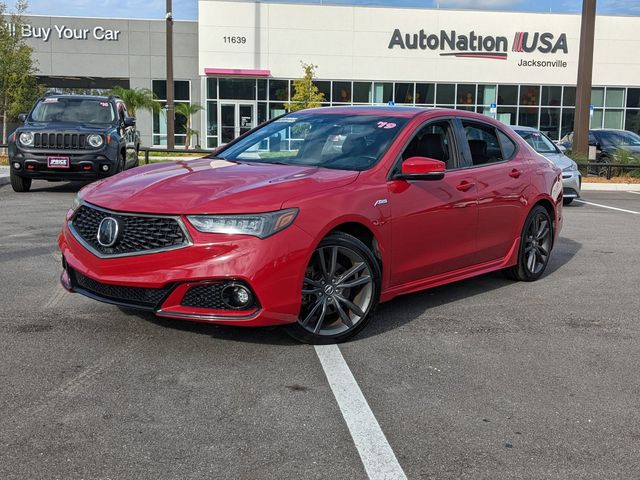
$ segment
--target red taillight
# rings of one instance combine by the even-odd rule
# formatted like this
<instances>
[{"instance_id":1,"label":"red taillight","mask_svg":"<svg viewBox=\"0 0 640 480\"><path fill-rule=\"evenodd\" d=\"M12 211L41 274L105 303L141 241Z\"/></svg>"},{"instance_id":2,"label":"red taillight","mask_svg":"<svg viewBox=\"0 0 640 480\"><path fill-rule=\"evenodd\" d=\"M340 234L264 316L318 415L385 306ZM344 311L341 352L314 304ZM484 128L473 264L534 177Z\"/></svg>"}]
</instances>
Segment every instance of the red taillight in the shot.
<instances>
[{"instance_id":1,"label":"red taillight","mask_svg":"<svg viewBox=\"0 0 640 480\"><path fill-rule=\"evenodd\" d=\"M111 136L109 133L106 137L106 144L109 145L110 143Z\"/></svg>"}]
</instances>

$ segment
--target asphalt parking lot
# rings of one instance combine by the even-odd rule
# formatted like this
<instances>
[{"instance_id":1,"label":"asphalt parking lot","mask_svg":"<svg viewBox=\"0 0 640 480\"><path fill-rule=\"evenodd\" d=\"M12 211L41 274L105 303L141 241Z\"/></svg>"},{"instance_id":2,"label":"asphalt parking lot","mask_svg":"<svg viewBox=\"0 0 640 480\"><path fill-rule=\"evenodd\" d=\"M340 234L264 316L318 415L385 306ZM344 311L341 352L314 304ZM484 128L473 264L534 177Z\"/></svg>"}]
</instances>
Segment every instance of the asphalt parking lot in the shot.
<instances>
[{"instance_id":1,"label":"asphalt parking lot","mask_svg":"<svg viewBox=\"0 0 640 480\"><path fill-rule=\"evenodd\" d=\"M186 323L139 315L64 292L59 285L60 260L54 240L78 185L35 182L32 194L15 194L9 186L0 187L0 386L0 479L183 479L210 478L257 479L367 479L361 455L384 463L380 455L396 455L395 478L474 479L640 478L640 249L640 210L640 195L624 192L583 192L585 201L622 210L581 203L565 208L565 225L544 279L532 284L515 283L493 274L397 299L381 306L371 326L353 341L338 347L373 414L355 420L376 419L390 449L366 453L354 438L341 411L354 412L338 400L314 346L296 344L278 329L245 329Z\"/></svg>"}]
</instances>

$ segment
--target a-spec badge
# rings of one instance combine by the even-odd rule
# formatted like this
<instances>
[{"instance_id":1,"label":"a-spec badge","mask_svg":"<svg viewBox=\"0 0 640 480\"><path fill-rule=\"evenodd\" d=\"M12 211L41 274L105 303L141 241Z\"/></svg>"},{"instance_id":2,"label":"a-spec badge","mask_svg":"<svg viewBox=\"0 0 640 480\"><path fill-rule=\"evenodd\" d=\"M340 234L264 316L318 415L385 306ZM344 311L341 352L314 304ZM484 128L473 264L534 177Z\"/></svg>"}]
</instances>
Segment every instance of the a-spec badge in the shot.
<instances>
[{"instance_id":1,"label":"a-spec badge","mask_svg":"<svg viewBox=\"0 0 640 480\"><path fill-rule=\"evenodd\" d=\"M386 199L378 199L380 200L376 200L376 203L375 201L374 206L384 205L388 203L388 200Z\"/></svg>"}]
</instances>

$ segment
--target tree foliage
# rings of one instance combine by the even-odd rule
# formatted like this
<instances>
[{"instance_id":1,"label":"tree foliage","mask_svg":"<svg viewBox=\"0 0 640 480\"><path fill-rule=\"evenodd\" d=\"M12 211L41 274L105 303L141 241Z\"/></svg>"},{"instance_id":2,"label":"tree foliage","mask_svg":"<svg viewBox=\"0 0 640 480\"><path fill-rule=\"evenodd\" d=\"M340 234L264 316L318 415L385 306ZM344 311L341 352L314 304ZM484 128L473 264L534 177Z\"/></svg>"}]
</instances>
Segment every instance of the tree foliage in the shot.
<instances>
[{"instance_id":1,"label":"tree foliage","mask_svg":"<svg viewBox=\"0 0 640 480\"><path fill-rule=\"evenodd\" d=\"M16 0L14 12L9 12L5 1L0 0L0 115L2 119L2 143L6 143L8 122L16 119L19 113L28 111L43 90L37 83L36 76L36 64L32 57L33 50L22 37L21 32L25 22L23 17L28 5L26 0Z\"/></svg>"},{"instance_id":2,"label":"tree foliage","mask_svg":"<svg viewBox=\"0 0 640 480\"><path fill-rule=\"evenodd\" d=\"M204 109L200 104L196 103L187 103L179 102L175 104L175 114L184 117L186 121L185 129L186 131L186 136L185 149L188 149L191 143L191 139L194 134L199 136L199 131L192 129L192 116Z\"/></svg>"},{"instance_id":3,"label":"tree foliage","mask_svg":"<svg viewBox=\"0 0 640 480\"><path fill-rule=\"evenodd\" d=\"M161 108L160 104L156 99L154 94L150 89L144 88L127 89L119 86L116 86L111 90L112 94L121 98L124 102L130 115L135 117L138 110L144 110L152 112L159 112Z\"/></svg>"},{"instance_id":4,"label":"tree foliage","mask_svg":"<svg viewBox=\"0 0 640 480\"><path fill-rule=\"evenodd\" d=\"M296 111L309 108L315 108L320 107L325 100L324 93L320 92L317 86L313 83L316 73L317 65L300 62L304 73L303 78L293 81L293 87L294 93L290 102L285 103L285 109L290 112Z\"/></svg>"}]
</instances>

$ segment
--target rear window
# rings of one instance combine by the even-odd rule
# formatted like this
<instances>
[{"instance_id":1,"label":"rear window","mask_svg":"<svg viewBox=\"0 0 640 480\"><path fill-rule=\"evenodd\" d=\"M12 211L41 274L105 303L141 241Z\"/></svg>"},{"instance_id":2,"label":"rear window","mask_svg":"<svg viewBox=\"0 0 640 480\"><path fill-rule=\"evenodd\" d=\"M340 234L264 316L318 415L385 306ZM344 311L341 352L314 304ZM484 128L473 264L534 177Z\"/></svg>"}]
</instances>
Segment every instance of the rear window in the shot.
<instances>
[{"instance_id":1,"label":"rear window","mask_svg":"<svg viewBox=\"0 0 640 480\"><path fill-rule=\"evenodd\" d=\"M33 110L30 117L30 121L35 122L65 122L101 124L102 123L112 123L115 119L115 112L111 103L105 100L93 99L50 97L40 100Z\"/></svg>"}]
</instances>

